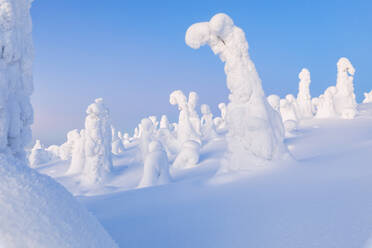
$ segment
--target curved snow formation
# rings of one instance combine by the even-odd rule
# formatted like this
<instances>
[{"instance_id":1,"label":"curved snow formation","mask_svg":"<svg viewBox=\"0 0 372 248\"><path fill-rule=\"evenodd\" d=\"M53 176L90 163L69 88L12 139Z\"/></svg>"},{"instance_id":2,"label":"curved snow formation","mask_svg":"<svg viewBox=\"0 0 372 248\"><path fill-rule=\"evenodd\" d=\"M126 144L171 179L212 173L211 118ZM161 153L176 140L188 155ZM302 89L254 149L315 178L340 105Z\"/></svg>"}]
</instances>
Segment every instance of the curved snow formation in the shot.
<instances>
[{"instance_id":1,"label":"curved snow formation","mask_svg":"<svg viewBox=\"0 0 372 248\"><path fill-rule=\"evenodd\" d=\"M227 86L230 91L229 99L230 101L227 108L226 118L228 129L227 139L229 154L224 169L229 170L247 169L253 164L261 164L281 158L283 154L287 154L287 150L283 143L284 133L284 129L279 114L271 108L266 99L262 88L261 81L248 52L248 44L243 30L233 24L233 20L226 14L221 13L213 16L209 22L202 22L194 24L188 28L185 38L186 44L192 48L197 49L201 46L208 44L212 50L225 64L225 71L227 78Z\"/></svg>"},{"instance_id":2,"label":"curved snow formation","mask_svg":"<svg viewBox=\"0 0 372 248\"><path fill-rule=\"evenodd\" d=\"M29 142L31 135L30 125L33 119L33 111L30 102L30 96L33 90L32 73L33 50L31 32L31 19L30 14L31 0L0 0L0 247L14 248L19 247L36 247L40 248L55 247L117 247L109 236L94 217L68 192L63 187L48 176L41 175L27 166L24 147Z\"/></svg>"}]
</instances>

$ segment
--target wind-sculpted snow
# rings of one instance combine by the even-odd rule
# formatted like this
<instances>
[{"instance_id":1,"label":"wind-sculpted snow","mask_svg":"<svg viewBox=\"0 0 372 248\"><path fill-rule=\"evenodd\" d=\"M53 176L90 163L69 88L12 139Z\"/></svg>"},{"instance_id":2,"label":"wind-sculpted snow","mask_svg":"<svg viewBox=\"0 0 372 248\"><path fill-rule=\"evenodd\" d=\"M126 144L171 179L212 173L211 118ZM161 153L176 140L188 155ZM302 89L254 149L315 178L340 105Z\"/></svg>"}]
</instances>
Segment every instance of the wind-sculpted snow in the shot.
<instances>
[{"instance_id":1,"label":"wind-sculpted snow","mask_svg":"<svg viewBox=\"0 0 372 248\"><path fill-rule=\"evenodd\" d=\"M38 248L58 247L62 248L79 247L117 247L110 237L94 217L69 193L59 184L49 177L40 174L27 166L24 149L31 136L30 126L33 120L33 111L30 102L30 96L33 90L32 73L33 50L31 33L32 29L30 14L31 0L0 0L0 247L13 248L21 248L25 247ZM38 152L45 151L38 141L31 154L32 161L36 163L40 157Z\"/></svg>"},{"instance_id":2,"label":"wind-sculpted snow","mask_svg":"<svg viewBox=\"0 0 372 248\"><path fill-rule=\"evenodd\" d=\"M93 247L97 248L108 247L117 247L116 245L94 217L68 192L63 187L47 176L42 175L13 159L8 158L0 153L0 247L13 248L19 248L23 247L38 248L61 247L59 248L82 247Z\"/></svg>"},{"instance_id":3,"label":"wind-sculpted snow","mask_svg":"<svg viewBox=\"0 0 372 248\"><path fill-rule=\"evenodd\" d=\"M208 44L212 50L225 64L225 71L227 78L227 86L230 91L229 98L230 102L227 107L226 117L228 132L227 137L229 154L225 169L227 170L246 169L253 164L260 164L279 159L286 153L286 149L283 143L284 133L284 129L279 114L271 108L266 99L261 85L261 81L252 62L248 53L248 45L243 30L233 24L233 20L225 14L217 14L208 22L203 22L194 24L187 30L185 38L186 44L195 49L197 49L201 46Z\"/></svg>"}]
</instances>

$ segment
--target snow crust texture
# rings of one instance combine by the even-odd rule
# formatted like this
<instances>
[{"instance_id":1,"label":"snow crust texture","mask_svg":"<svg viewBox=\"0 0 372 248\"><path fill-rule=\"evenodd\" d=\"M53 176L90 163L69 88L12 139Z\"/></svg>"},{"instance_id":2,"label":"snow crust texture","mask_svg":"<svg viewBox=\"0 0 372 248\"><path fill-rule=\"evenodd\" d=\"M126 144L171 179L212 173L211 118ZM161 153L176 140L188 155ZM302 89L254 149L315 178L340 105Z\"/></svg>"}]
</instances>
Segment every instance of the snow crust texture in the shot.
<instances>
[{"instance_id":1,"label":"snow crust texture","mask_svg":"<svg viewBox=\"0 0 372 248\"><path fill-rule=\"evenodd\" d=\"M195 49L207 44L212 50L225 64L225 71L227 78L227 86L230 91L229 99L230 101L227 107L226 116L227 130L228 128L227 138L229 154L225 168L227 170L247 169L253 164L262 164L270 161L279 159L286 153L286 149L283 143L284 135L284 130L282 122L278 113L271 108L264 95L260 79L254 65L248 53L248 45L243 30L233 24L233 20L225 14L220 13L213 16L209 22L202 22L194 24L188 28L185 38L186 44Z\"/></svg>"}]
</instances>

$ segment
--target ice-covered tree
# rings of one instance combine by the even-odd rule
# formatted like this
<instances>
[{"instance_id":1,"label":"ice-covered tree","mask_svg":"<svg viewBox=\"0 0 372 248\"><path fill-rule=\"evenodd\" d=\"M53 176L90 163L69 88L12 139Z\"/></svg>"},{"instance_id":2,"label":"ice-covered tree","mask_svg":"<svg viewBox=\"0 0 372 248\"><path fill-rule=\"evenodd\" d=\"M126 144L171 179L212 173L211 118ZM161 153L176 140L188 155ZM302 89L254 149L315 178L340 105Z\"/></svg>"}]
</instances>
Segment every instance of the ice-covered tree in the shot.
<instances>
[{"instance_id":1,"label":"ice-covered tree","mask_svg":"<svg viewBox=\"0 0 372 248\"><path fill-rule=\"evenodd\" d=\"M180 112L179 115L179 119L177 127L177 140L180 147L185 142L189 140L193 140L198 142L201 143L199 135L195 130L191 122L190 121L190 115L189 106L187 102L186 98L182 91L178 90L176 90L170 94L170 103L173 105L177 105Z\"/></svg>"},{"instance_id":2,"label":"ice-covered tree","mask_svg":"<svg viewBox=\"0 0 372 248\"><path fill-rule=\"evenodd\" d=\"M224 103L220 103L219 102L218 107L220 111L221 116L219 117L214 118L214 124L216 128L216 130L220 132L224 132L226 128L226 104Z\"/></svg>"},{"instance_id":3,"label":"ice-covered tree","mask_svg":"<svg viewBox=\"0 0 372 248\"><path fill-rule=\"evenodd\" d=\"M86 111L87 115L85 122L85 129L81 131L73 150L72 159L68 173L77 173L81 172L81 179L84 184L94 184L103 182L112 170L112 140L111 121L109 111L105 105L102 98L97 98L95 102L89 105Z\"/></svg>"},{"instance_id":4,"label":"ice-covered tree","mask_svg":"<svg viewBox=\"0 0 372 248\"><path fill-rule=\"evenodd\" d=\"M199 97L197 93L195 92L190 92L189 94L188 103L189 119L192 126L196 134L200 136L201 134L201 125L199 116L196 110L196 107L198 103Z\"/></svg>"},{"instance_id":5,"label":"ice-covered tree","mask_svg":"<svg viewBox=\"0 0 372 248\"><path fill-rule=\"evenodd\" d=\"M369 93L365 92L364 94L364 98L363 103L368 103L372 102L372 89Z\"/></svg>"},{"instance_id":6,"label":"ice-covered tree","mask_svg":"<svg viewBox=\"0 0 372 248\"><path fill-rule=\"evenodd\" d=\"M152 141L149 145L148 149L148 153L144 161L144 170L142 178L138 187L145 187L164 184L171 182L171 177L169 171L169 164L167 156L161 144L156 141Z\"/></svg>"},{"instance_id":7,"label":"ice-covered tree","mask_svg":"<svg viewBox=\"0 0 372 248\"><path fill-rule=\"evenodd\" d=\"M298 114L301 119L305 119L312 118L313 116L311 98L310 92L310 88L309 87L311 82L309 69L303 68L299 74L298 76L300 80L299 85L299 89L297 97L298 113Z\"/></svg>"},{"instance_id":8,"label":"ice-covered tree","mask_svg":"<svg viewBox=\"0 0 372 248\"><path fill-rule=\"evenodd\" d=\"M141 129L140 134L141 132L140 138L140 142L141 160L144 161L149 151L149 145L154 139L154 125L152 120L148 118L145 118L141 120L140 127Z\"/></svg>"},{"instance_id":9,"label":"ice-covered tree","mask_svg":"<svg viewBox=\"0 0 372 248\"><path fill-rule=\"evenodd\" d=\"M343 118L350 119L354 118L357 112L357 106L355 98L353 81L353 77L355 70L350 61L347 58L343 57L338 60L337 66L337 83L336 85L337 91L334 96L334 103L335 109L339 116Z\"/></svg>"},{"instance_id":10,"label":"ice-covered tree","mask_svg":"<svg viewBox=\"0 0 372 248\"><path fill-rule=\"evenodd\" d=\"M208 44L214 53L220 56L220 58L225 64L225 71L227 78L227 86L230 90L229 101L226 116L228 130L227 139L229 153L228 160L224 169L247 169L253 164L260 164L281 158L283 154L288 152L283 142L284 136L284 129L279 114L271 108L266 99L261 84L261 80L248 53L248 45L243 30L233 24L233 20L225 14L217 14L211 18L210 22L203 22L194 24L187 30L185 38L186 44L197 50L200 46Z\"/></svg>"},{"instance_id":11,"label":"ice-covered tree","mask_svg":"<svg viewBox=\"0 0 372 248\"><path fill-rule=\"evenodd\" d=\"M122 140L119 136L119 134L113 126L111 127L112 135L112 153L116 155L118 155L124 152L124 146L122 142Z\"/></svg>"},{"instance_id":12,"label":"ice-covered tree","mask_svg":"<svg viewBox=\"0 0 372 248\"><path fill-rule=\"evenodd\" d=\"M201 107L201 111L202 115L201 120L201 124L202 136L203 140L208 140L206 141L213 139L217 137L216 129L213 120L213 115L211 112L210 107L206 104L202 104Z\"/></svg>"},{"instance_id":13,"label":"ice-covered tree","mask_svg":"<svg viewBox=\"0 0 372 248\"><path fill-rule=\"evenodd\" d=\"M333 118L337 116L337 113L335 107L334 101L334 97L337 91L337 89L335 86L331 86L325 90L324 94L320 95L317 101L316 102L316 107L317 109L315 118Z\"/></svg>"},{"instance_id":14,"label":"ice-covered tree","mask_svg":"<svg viewBox=\"0 0 372 248\"><path fill-rule=\"evenodd\" d=\"M271 107L279 113L280 113L280 97L278 95L272 94L273 95L269 95L267 98L268 103L272 106Z\"/></svg>"},{"instance_id":15,"label":"ice-covered tree","mask_svg":"<svg viewBox=\"0 0 372 248\"><path fill-rule=\"evenodd\" d=\"M80 137L79 131L76 129L72 130L67 133L67 138L66 142L62 144L59 148L59 157L63 160L71 160L73 150L76 142Z\"/></svg>"},{"instance_id":16,"label":"ice-covered tree","mask_svg":"<svg viewBox=\"0 0 372 248\"><path fill-rule=\"evenodd\" d=\"M90 247L94 248L105 247L117 247L110 237L95 218L62 186L49 177L40 174L27 166L25 148L31 137L31 126L33 118L33 111L30 102L30 96L33 90L32 73L33 50L32 39L32 27L30 14L31 0L0 0L0 247Z\"/></svg>"},{"instance_id":17,"label":"ice-covered tree","mask_svg":"<svg viewBox=\"0 0 372 248\"><path fill-rule=\"evenodd\" d=\"M40 140L36 140L35 144L31 150L30 154L28 158L30 166L33 167L49 162L51 159L51 158L49 154L45 149L43 145L41 144Z\"/></svg>"}]
</instances>

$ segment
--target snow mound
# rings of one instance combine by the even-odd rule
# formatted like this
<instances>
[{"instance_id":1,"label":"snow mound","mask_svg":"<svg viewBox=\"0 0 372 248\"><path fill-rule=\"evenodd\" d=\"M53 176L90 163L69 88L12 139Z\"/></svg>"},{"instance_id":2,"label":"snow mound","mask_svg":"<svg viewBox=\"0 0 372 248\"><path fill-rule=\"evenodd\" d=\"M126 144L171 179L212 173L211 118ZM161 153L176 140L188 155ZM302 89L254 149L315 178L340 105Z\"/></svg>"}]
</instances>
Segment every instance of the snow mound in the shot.
<instances>
[{"instance_id":1,"label":"snow mound","mask_svg":"<svg viewBox=\"0 0 372 248\"><path fill-rule=\"evenodd\" d=\"M47 176L41 175L35 171L12 160L7 159L5 155L0 153L0 247L14 248L27 247L43 248L52 247L95 247L99 248L104 247L117 247L116 245L94 217L68 192L63 187Z\"/></svg>"}]
</instances>

